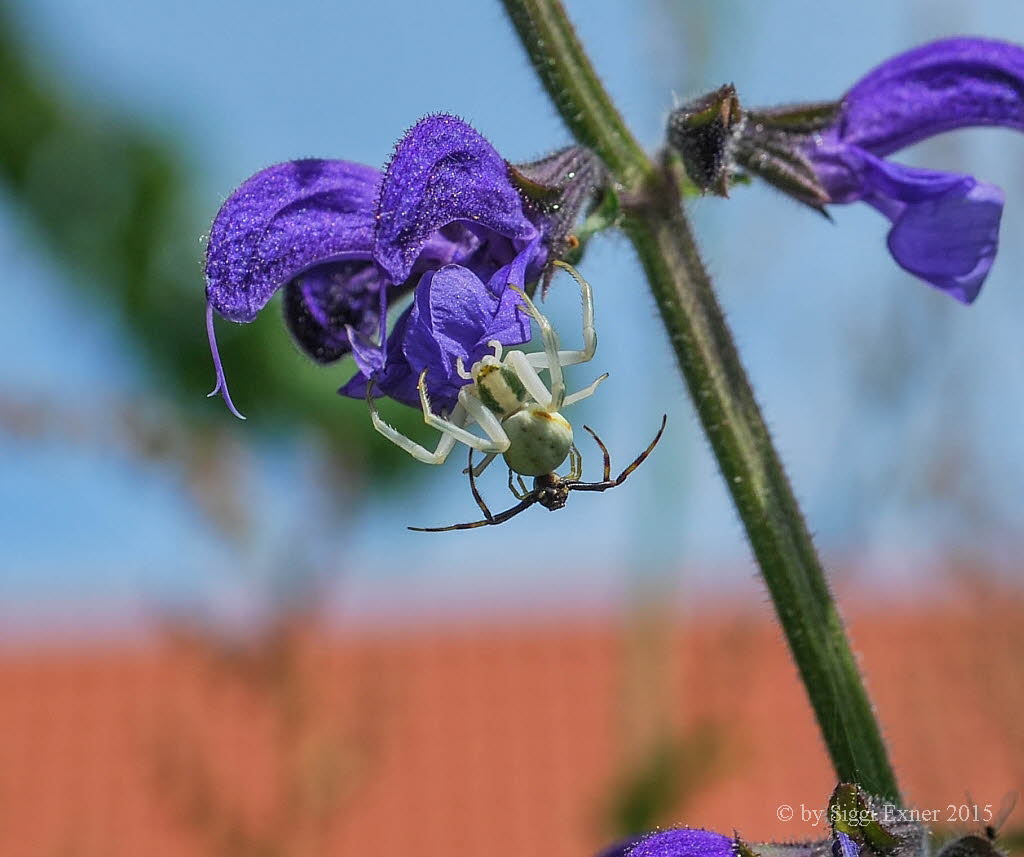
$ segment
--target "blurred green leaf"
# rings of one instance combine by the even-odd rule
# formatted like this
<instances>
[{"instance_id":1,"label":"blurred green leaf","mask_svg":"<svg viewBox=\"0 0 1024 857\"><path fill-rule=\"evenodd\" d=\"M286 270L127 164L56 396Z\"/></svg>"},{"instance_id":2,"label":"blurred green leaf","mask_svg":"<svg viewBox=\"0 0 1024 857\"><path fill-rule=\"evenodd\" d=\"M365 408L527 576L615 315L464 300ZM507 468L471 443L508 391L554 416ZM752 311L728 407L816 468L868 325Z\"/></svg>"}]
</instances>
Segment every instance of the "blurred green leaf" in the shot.
<instances>
[{"instance_id":1,"label":"blurred green leaf","mask_svg":"<svg viewBox=\"0 0 1024 857\"><path fill-rule=\"evenodd\" d=\"M619 837L626 837L649 831L671 820L683 804L710 781L720 756L720 740L718 734L710 725L699 725L683 736L665 735L631 768L622 773L614 789L608 812L610 833Z\"/></svg>"}]
</instances>

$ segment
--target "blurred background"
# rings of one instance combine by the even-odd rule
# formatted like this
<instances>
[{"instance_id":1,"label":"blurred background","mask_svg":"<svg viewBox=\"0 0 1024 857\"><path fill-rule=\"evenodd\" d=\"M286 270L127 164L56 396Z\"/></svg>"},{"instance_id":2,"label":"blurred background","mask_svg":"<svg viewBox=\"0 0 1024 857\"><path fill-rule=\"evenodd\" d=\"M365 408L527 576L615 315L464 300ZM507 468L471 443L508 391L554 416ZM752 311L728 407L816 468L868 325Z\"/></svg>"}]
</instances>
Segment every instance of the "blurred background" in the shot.
<instances>
[{"instance_id":1,"label":"blurred background","mask_svg":"<svg viewBox=\"0 0 1024 857\"><path fill-rule=\"evenodd\" d=\"M569 375L576 386L607 370L612 378L570 417L597 428L621 466L646 445L666 411L670 427L655 456L618 491L574 498L557 516L536 508L501 527L434 535L407 532L406 525L442 525L479 517L457 459L436 470L419 465L370 431L365 405L333 394L353 366L313 367L287 339L275 301L252 326L218 326L226 369L245 424L205 395L214 381L202 323L204 233L225 196L260 167L308 155L382 165L402 132L423 114L444 110L464 116L511 161L530 161L569 142L495 2L356 2L5 0L0 1L0 246L7 291L0 336L0 855L255 855L381 854L580 855L655 824L706 826L752 839L820 837L799 810L822 808L834 784L817 731L627 241L611 234L594 240L580 269L594 285L600 348L592 370ZM923 808L994 803L1024 782L1024 607L1017 559L1023 544L1024 314L1024 138L989 128L948 134L900 155L908 163L973 173L1007 191L1000 254L979 301L968 310L900 271L885 252L886 222L866 205L834 210L834 226L759 185L690 205L698 235L753 380L844 607L908 799ZM864 0L857 4L720 0L569 0L567 5L622 111L646 146L657 148L672 104L731 81L749 106L837 97L879 60L931 38L967 33L1024 42L1017 0ZM579 335L577 292L555 285L546 306L566 342ZM497 467L481 487L500 509L504 476ZM396 405L385 415L415 433L420 421Z\"/></svg>"}]
</instances>

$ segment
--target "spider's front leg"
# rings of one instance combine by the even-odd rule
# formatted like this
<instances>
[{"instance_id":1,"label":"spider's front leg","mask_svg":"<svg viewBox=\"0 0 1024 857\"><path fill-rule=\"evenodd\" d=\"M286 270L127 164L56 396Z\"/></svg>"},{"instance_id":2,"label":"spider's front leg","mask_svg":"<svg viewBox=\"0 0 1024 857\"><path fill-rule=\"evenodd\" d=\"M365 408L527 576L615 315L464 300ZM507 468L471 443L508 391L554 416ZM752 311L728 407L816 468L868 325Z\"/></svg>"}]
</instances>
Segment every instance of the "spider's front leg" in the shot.
<instances>
[{"instance_id":1,"label":"spider's front leg","mask_svg":"<svg viewBox=\"0 0 1024 857\"><path fill-rule=\"evenodd\" d=\"M570 265L557 259L554 264L568 271L578 283L581 289L583 338L584 346L582 350L574 350L556 351L558 364L562 367L587 362L593 359L596 352L597 342L592 291L590 284ZM546 351L527 355L531 365L538 369L550 368L552 356Z\"/></svg>"},{"instance_id":2,"label":"spider's front leg","mask_svg":"<svg viewBox=\"0 0 1024 857\"><path fill-rule=\"evenodd\" d=\"M556 403L553 393L548 391L538 373L538 369L531 363L530 358L536 355L513 351L507 356L507 362L516 372L530 396L541 405L551 410L559 411L576 403L592 395L600 384L608 378L608 373L605 373L586 387L570 395L565 396L563 386L563 399Z\"/></svg>"},{"instance_id":3,"label":"spider's front leg","mask_svg":"<svg viewBox=\"0 0 1024 857\"><path fill-rule=\"evenodd\" d=\"M372 424L378 432L419 461L427 464L438 465L444 462L455 445L456 437L447 433L443 434L435 450L432 452L395 429L380 417L372 393L374 384L371 380L367 385L366 399L370 410ZM450 416L451 424L461 426L466 424L469 418L465 408L458 403Z\"/></svg>"},{"instance_id":4,"label":"spider's front leg","mask_svg":"<svg viewBox=\"0 0 1024 857\"><path fill-rule=\"evenodd\" d=\"M473 467L472 471L474 478L479 478L497 456L497 453L490 453L484 457L480 464ZM468 467L461 471L465 474L470 472Z\"/></svg>"},{"instance_id":5,"label":"spider's front leg","mask_svg":"<svg viewBox=\"0 0 1024 857\"><path fill-rule=\"evenodd\" d=\"M425 368L419 378L418 389L425 422L445 435L470 447L488 455L503 453L508 449L510 442L497 417L464 387L459 391L458 402L452 416L460 409L466 416L461 422L436 415L432 412L426 384L427 371ZM487 435L486 439L469 432L464 426L471 420L476 421Z\"/></svg>"},{"instance_id":6,"label":"spider's front leg","mask_svg":"<svg viewBox=\"0 0 1024 857\"><path fill-rule=\"evenodd\" d=\"M539 327L544 348L543 356L551 379L550 400L546 403L541 399L536 400L550 410L560 410L565 393L562 365L559 356L557 336L551 324L525 292L510 283L509 287L518 293L524 302L523 306ZM521 371L520 379L527 383ZM524 362L532 364L527 356ZM538 377L537 382L543 387ZM531 390L531 395L536 397Z\"/></svg>"}]
</instances>

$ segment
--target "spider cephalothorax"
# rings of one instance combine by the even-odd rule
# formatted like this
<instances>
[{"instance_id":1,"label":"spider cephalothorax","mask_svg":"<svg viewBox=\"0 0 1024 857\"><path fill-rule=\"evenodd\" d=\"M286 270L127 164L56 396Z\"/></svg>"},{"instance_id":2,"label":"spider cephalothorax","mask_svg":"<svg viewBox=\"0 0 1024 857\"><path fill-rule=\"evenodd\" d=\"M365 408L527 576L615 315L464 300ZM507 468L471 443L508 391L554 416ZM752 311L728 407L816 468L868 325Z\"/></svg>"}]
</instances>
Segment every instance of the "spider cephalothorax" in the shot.
<instances>
[{"instance_id":1,"label":"spider cephalothorax","mask_svg":"<svg viewBox=\"0 0 1024 857\"><path fill-rule=\"evenodd\" d=\"M510 485L521 505L492 519L473 484L473 491L489 520L479 523L499 523L536 502L551 510L563 507L571 490L604 490L620 483L648 454L653 445L613 483L608 476L608 457L605 449L605 480L601 483L581 483L582 463L574 445L572 427L560 411L592 395L608 375L603 374L585 388L567 396L562 367L592 360L597 343L591 287L569 264L554 262L571 273L581 288L583 324L583 348L579 350L559 350L558 339L549 321L521 289L507 285L522 298L523 308L539 328L544 351L529 354L517 349L505 350L496 339L487 343L494 353L485 355L467 371L460 357L456 362L456 371L467 383L461 387L451 413L443 416L433 413L426 384L427 369L419 375L418 391L425 422L443 433L433 453L381 420L374 403L372 382L366 390L374 428L422 463L443 464L458 441L485 455L481 464L471 468L471 480L480 475L499 454L503 456L510 472ZM570 477L562 478L555 472L570 457L572 461ZM522 476L534 476L533 491L527 491ZM475 422L487 436L481 437L466 428ZM519 476L521 492L512 487L511 475ZM548 371L550 390L538 372Z\"/></svg>"}]
</instances>

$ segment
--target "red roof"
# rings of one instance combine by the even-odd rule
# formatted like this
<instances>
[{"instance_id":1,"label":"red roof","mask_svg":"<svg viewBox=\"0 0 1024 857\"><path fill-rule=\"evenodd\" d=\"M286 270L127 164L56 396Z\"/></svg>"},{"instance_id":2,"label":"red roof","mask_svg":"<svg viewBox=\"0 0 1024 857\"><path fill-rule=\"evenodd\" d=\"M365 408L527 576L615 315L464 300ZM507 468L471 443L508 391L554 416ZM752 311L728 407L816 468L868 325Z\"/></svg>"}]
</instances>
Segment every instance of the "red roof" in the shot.
<instances>
[{"instance_id":1,"label":"red roof","mask_svg":"<svg viewBox=\"0 0 1024 857\"><path fill-rule=\"evenodd\" d=\"M689 785L665 821L740 833L750 840L814 836L815 828L775 817L780 804L821 809L834 783L801 686L765 605L672 619L658 636L655 624L608 617L480 627L338 634L299 620L275 644L233 650L181 634L154 644L0 653L0 855L15 857L153 857L195 855L372 855L376 857L525 857L581 857L608 843L604 814L625 764L664 732L690 740ZM924 809L964 803L968 791L978 803L998 803L1005 791L1021 788L1024 765L1024 602L1018 594L980 590L940 604L852 610L851 629L908 799Z\"/></svg>"}]
</instances>

